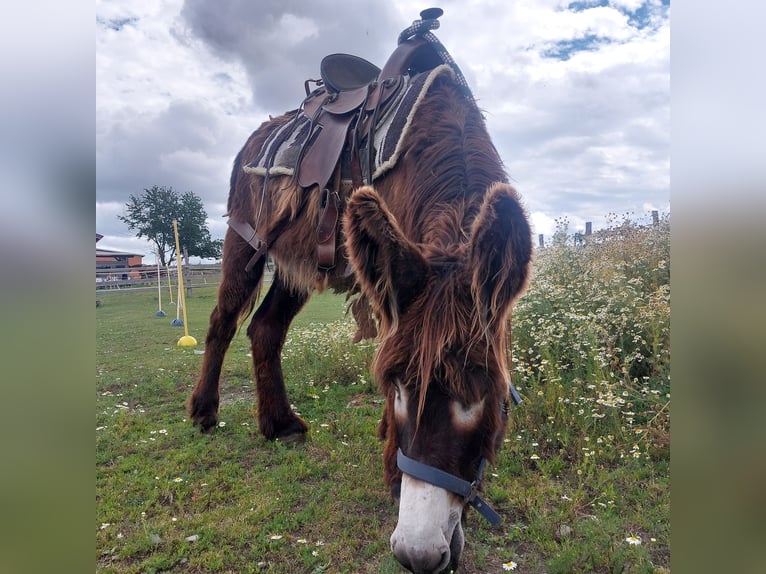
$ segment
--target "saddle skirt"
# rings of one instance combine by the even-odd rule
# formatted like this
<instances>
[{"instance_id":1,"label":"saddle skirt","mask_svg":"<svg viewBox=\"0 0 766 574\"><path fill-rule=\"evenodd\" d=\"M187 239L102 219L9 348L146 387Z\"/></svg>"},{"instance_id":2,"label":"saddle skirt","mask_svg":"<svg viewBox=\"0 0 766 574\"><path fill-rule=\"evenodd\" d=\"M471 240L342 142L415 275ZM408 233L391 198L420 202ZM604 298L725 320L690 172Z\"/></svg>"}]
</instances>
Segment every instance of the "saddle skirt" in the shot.
<instances>
[{"instance_id":1,"label":"saddle skirt","mask_svg":"<svg viewBox=\"0 0 766 574\"><path fill-rule=\"evenodd\" d=\"M395 166L401 151L401 147L419 105L437 78L446 77L455 81L456 75L451 66L444 64L411 77L404 75L398 89L390 98L376 120L372 131L373 160L366 178L371 183ZM288 113L294 117L270 135L255 160L242 168L247 173L263 177L284 175L295 176L300 170L300 162L311 150L312 145L321 139L317 137L317 125L312 125L313 121L301 108ZM345 182L350 182L352 178L351 172L352 152L350 145L345 144L340 158L341 168L341 179ZM369 150L368 135L364 134L358 144L360 150ZM326 168L332 172L336 165L331 165Z\"/></svg>"}]
</instances>

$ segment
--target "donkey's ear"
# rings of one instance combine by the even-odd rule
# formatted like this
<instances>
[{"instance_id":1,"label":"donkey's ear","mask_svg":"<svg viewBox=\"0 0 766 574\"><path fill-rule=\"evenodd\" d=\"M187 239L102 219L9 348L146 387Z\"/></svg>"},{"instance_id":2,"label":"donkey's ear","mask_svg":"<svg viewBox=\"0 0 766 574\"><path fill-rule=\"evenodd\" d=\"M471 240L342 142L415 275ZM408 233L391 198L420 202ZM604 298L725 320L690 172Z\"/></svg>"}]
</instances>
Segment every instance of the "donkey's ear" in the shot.
<instances>
[{"instance_id":1,"label":"donkey's ear","mask_svg":"<svg viewBox=\"0 0 766 574\"><path fill-rule=\"evenodd\" d=\"M495 183L490 188L473 226L468 265L472 272L472 293L486 327L489 322L504 319L514 300L526 286L532 254L532 243L531 232L525 212L513 187L504 183Z\"/></svg>"},{"instance_id":2,"label":"donkey's ear","mask_svg":"<svg viewBox=\"0 0 766 574\"><path fill-rule=\"evenodd\" d=\"M390 325L395 324L399 313L405 310L422 290L427 272L427 264L417 248L404 236L395 219L376 192L368 185L357 190L351 197L347 205L344 217L345 242L351 265L363 290Z\"/></svg>"}]
</instances>

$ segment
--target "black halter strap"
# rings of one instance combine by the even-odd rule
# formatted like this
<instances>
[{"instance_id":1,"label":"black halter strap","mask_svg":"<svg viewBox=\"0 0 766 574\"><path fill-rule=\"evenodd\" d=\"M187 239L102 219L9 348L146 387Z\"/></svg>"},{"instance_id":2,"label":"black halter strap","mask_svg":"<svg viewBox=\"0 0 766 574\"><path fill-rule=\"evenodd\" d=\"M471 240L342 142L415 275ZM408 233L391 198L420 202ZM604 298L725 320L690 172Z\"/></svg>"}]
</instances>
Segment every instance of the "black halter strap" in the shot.
<instances>
[{"instance_id":1,"label":"black halter strap","mask_svg":"<svg viewBox=\"0 0 766 574\"><path fill-rule=\"evenodd\" d=\"M459 477L405 456L400 447L397 454L397 465L402 472L420 480L462 496L466 502L472 506L494 527L501 523L501 517L478 495L478 488L481 481L486 463L486 459L482 456L476 478L473 482L469 482Z\"/></svg>"},{"instance_id":2,"label":"black halter strap","mask_svg":"<svg viewBox=\"0 0 766 574\"><path fill-rule=\"evenodd\" d=\"M465 502L473 507L493 526L499 525L502 519L477 493L483 476L487 460L484 456L480 460L476 477L473 482L469 482L459 477L432 466L420 462L405 455L399 447L397 454L397 466L402 472L422 481L444 489L463 497ZM511 383L510 385L510 397L514 404L520 404L523 400ZM501 409L503 416L507 416L508 400L501 402Z\"/></svg>"}]
</instances>

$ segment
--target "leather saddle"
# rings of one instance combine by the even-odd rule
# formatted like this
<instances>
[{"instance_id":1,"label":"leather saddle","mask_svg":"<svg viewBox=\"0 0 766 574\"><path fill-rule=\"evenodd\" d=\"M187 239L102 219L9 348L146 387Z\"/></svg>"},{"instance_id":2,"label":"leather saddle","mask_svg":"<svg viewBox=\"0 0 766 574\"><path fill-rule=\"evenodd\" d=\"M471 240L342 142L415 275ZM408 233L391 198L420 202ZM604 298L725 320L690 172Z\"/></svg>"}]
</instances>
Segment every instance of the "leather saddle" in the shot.
<instances>
[{"instance_id":1,"label":"leather saddle","mask_svg":"<svg viewBox=\"0 0 766 574\"><path fill-rule=\"evenodd\" d=\"M392 54L382 70L364 59L348 54L330 54L321 61L322 85L308 95L302 104L302 112L312 121L312 129L300 153L296 170L299 184L304 187L319 185L320 189L325 187L336 167L349 135L356 136L356 144L360 143L374 125L372 121L403 85L403 76L415 73L419 68L428 69L439 64L428 41L417 35L400 44ZM358 184L369 182L369 165L361 157L362 175ZM356 133L351 133L354 119L358 125L353 126ZM412 63L420 64L413 68Z\"/></svg>"},{"instance_id":2,"label":"leather saddle","mask_svg":"<svg viewBox=\"0 0 766 574\"><path fill-rule=\"evenodd\" d=\"M376 120L385 110L387 105L405 84L404 76L433 68L442 63L429 41L420 36L413 36L400 43L391 55L382 70L362 58L348 54L332 54L323 58L320 67L322 80L320 86L308 95L302 104L302 111L311 121L310 133L299 154L296 167L297 181L304 188L319 186L321 200L317 239L320 269L327 270L334 267L336 230L340 207L337 182L332 190L327 185L340 168L340 159L347 145L351 162L351 177L353 189L370 182L374 151L372 143Z\"/></svg>"},{"instance_id":3,"label":"leather saddle","mask_svg":"<svg viewBox=\"0 0 766 574\"><path fill-rule=\"evenodd\" d=\"M322 271L335 267L335 251L338 219L341 206L340 191L341 156L350 157L351 186L355 188L371 181L374 150L372 142L377 118L386 110L386 106L406 83L404 78L434 68L444 62L431 42L416 30L418 25L426 29L438 26L438 17L442 15L441 9L434 8L421 11L421 20L400 34L398 46L381 69L361 57L340 53L328 55L320 63L321 81L307 80L305 84L307 96L301 105L300 111L310 122L308 135L299 149L293 175L303 188L318 186L320 193L320 210L317 234L319 267ZM271 238L260 238L248 223L230 220L229 224L257 250L247 265L246 271L263 255ZM313 81L318 87L310 92L309 85Z\"/></svg>"}]
</instances>

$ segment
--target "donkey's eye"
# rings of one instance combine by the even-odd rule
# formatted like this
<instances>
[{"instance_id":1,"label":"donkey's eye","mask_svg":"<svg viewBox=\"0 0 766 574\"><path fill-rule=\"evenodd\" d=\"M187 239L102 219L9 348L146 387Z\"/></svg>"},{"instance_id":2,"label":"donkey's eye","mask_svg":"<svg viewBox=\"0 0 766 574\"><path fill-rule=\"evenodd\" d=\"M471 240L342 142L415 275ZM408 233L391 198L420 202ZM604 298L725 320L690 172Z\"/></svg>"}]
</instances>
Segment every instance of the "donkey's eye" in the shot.
<instances>
[{"instance_id":1,"label":"donkey's eye","mask_svg":"<svg viewBox=\"0 0 766 574\"><path fill-rule=\"evenodd\" d=\"M470 431L475 429L481 419L484 409L484 399L471 404L464 405L458 401L451 401L449 405L452 421L455 427L463 431Z\"/></svg>"}]
</instances>

